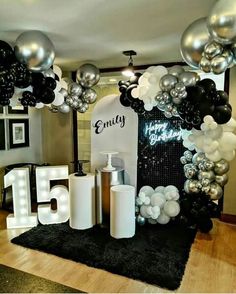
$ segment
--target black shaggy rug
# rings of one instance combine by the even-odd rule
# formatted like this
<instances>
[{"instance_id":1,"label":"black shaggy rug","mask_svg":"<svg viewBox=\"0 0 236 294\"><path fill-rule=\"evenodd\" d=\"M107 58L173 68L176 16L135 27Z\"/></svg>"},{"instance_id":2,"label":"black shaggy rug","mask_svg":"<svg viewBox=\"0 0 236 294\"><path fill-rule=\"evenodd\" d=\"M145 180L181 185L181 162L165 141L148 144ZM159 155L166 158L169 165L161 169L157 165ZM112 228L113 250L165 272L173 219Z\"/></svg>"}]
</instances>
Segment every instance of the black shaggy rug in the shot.
<instances>
[{"instance_id":1,"label":"black shaggy rug","mask_svg":"<svg viewBox=\"0 0 236 294\"><path fill-rule=\"evenodd\" d=\"M177 289L180 285L192 243L195 237L196 231L179 226L175 224L169 224L164 226L158 225L153 226L149 225L137 228L135 237L128 239L115 239L109 236L109 229L102 229L99 227L81 231L70 228L67 222L62 224L48 225L40 225L30 230L11 240L11 242L26 247L53 254L68 259L83 263L92 267L104 269L110 272L136 279L168 289L173 290Z\"/></svg>"}]
</instances>

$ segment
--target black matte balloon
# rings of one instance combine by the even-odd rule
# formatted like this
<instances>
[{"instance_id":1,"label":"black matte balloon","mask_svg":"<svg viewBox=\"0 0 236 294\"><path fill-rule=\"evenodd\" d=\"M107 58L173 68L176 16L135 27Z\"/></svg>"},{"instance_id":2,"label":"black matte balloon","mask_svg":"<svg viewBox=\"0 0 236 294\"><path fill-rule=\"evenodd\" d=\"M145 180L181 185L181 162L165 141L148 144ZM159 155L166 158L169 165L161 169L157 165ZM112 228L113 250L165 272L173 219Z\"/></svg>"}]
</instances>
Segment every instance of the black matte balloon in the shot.
<instances>
[{"instance_id":1,"label":"black matte balloon","mask_svg":"<svg viewBox=\"0 0 236 294\"><path fill-rule=\"evenodd\" d=\"M215 110L212 115L215 121L219 124L223 124L227 123L230 119L232 115L232 111L231 110L227 105L222 105L224 106L217 106L215 109Z\"/></svg>"},{"instance_id":2,"label":"black matte balloon","mask_svg":"<svg viewBox=\"0 0 236 294\"><path fill-rule=\"evenodd\" d=\"M41 88L45 87L45 83L46 83L44 75L42 73L38 73L34 72L33 74L32 72L32 85L35 87Z\"/></svg>"},{"instance_id":3,"label":"black matte balloon","mask_svg":"<svg viewBox=\"0 0 236 294\"><path fill-rule=\"evenodd\" d=\"M55 98L55 94L53 90L49 88L45 88L43 92L41 92L40 99L41 102L45 104L49 104L52 103Z\"/></svg>"},{"instance_id":4,"label":"black matte balloon","mask_svg":"<svg viewBox=\"0 0 236 294\"><path fill-rule=\"evenodd\" d=\"M198 226L201 232L206 233L207 233L213 228L213 224L211 219L209 218L203 218L199 221Z\"/></svg>"},{"instance_id":5,"label":"black matte balloon","mask_svg":"<svg viewBox=\"0 0 236 294\"><path fill-rule=\"evenodd\" d=\"M214 81L208 78L206 79L204 79L198 82L197 85L198 85L204 88L204 89L207 95L208 94L210 93L211 94L215 92L216 90L216 85Z\"/></svg>"},{"instance_id":6,"label":"black matte balloon","mask_svg":"<svg viewBox=\"0 0 236 294\"><path fill-rule=\"evenodd\" d=\"M205 101L199 104L198 108L200 112L200 114L202 118L207 115L211 115L213 112L215 108L215 107L209 100L205 100Z\"/></svg>"},{"instance_id":7,"label":"black matte balloon","mask_svg":"<svg viewBox=\"0 0 236 294\"><path fill-rule=\"evenodd\" d=\"M52 89L53 90L56 88L57 84L56 85L56 80L51 77L46 77L45 79L45 83L46 87L48 87Z\"/></svg>"},{"instance_id":8,"label":"black matte balloon","mask_svg":"<svg viewBox=\"0 0 236 294\"><path fill-rule=\"evenodd\" d=\"M217 102L218 105L224 105L228 103L229 102L229 98L228 94L224 91L217 91L218 96L219 98Z\"/></svg>"},{"instance_id":9,"label":"black matte balloon","mask_svg":"<svg viewBox=\"0 0 236 294\"><path fill-rule=\"evenodd\" d=\"M131 102L130 101L127 97L125 93L122 93L120 96L120 102L123 106L128 107L132 106L131 105Z\"/></svg>"},{"instance_id":10,"label":"black matte balloon","mask_svg":"<svg viewBox=\"0 0 236 294\"><path fill-rule=\"evenodd\" d=\"M12 61L14 57L14 53L10 45L4 41L0 40L0 63L1 65L5 65Z\"/></svg>"},{"instance_id":11,"label":"black matte balloon","mask_svg":"<svg viewBox=\"0 0 236 294\"><path fill-rule=\"evenodd\" d=\"M187 99L193 103L194 103L194 104L199 102L205 98L206 94L206 93L203 87L202 87L198 85L197 86L193 86L189 87L186 88L187 94Z\"/></svg>"}]
</instances>

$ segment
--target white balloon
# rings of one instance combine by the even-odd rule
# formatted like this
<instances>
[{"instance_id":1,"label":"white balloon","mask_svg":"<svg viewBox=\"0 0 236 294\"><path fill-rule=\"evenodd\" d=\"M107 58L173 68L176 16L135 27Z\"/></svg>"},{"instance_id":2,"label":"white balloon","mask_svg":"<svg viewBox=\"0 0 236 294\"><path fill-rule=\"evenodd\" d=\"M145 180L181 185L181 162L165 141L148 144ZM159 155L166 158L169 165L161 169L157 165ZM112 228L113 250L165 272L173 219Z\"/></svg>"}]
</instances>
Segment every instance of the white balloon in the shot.
<instances>
[{"instance_id":1,"label":"white balloon","mask_svg":"<svg viewBox=\"0 0 236 294\"><path fill-rule=\"evenodd\" d=\"M134 88L133 90L132 88L131 94L133 98L138 98L139 96L139 92L138 88Z\"/></svg>"},{"instance_id":2,"label":"white balloon","mask_svg":"<svg viewBox=\"0 0 236 294\"><path fill-rule=\"evenodd\" d=\"M169 191L178 191L178 189L173 185L169 185L165 187L164 191L165 193Z\"/></svg>"},{"instance_id":3,"label":"white balloon","mask_svg":"<svg viewBox=\"0 0 236 294\"><path fill-rule=\"evenodd\" d=\"M174 217L178 215L180 211L180 206L178 202L171 200L172 201L167 201L164 206L164 212L170 217Z\"/></svg>"},{"instance_id":4,"label":"white balloon","mask_svg":"<svg viewBox=\"0 0 236 294\"><path fill-rule=\"evenodd\" d=\"M52 105L57 106L59 106L63 104L64 102L64 97L61 93L57 93L53 102L52 101Z\"/></svg>"},{"instance_id":5,"label":"white balloon","mask_svg":"<svg viewBox=\"0 0 236 294\"><path fill-rule=\"evenodd\" d=\"M151 216L147 213L147 210L148 206L142 205L140 208L140 213L143 217L148 218Z\"/></svg>"},{"instance_id":6,"label":"white balloon","mask_svg":"<svg viewBox=\"0 0 236 294\"><path fill-rule=\"evenodd\" d=\"M41 102L38 103L37 102L35 108L38 109L40 109L44 107L45 105Z\"/></svg>"},{"instance_id":7,"label":"white balloon","mask_svg":"<svg viewBox=\"0 0 236 294\"><path fill-rule=\"evenodd\" d=\"M150 203L150 198L149 197L145 197L144 203L145 205L149 205Z\"/></svg>"},{"instance_id":8,"label":"white balloon","mask_svg":"<svg viewBox=\"0 0 236 294\"><path fill-rule=\"evenodd\" d=\"M163 194L156 192L158 193L154 193L151 197L151 205L154 206L160 206L158 207L163 208L166 201L166 200Z\"/></svg>"},{"instance_id":9,"label":"white balloon","mask_svg":"<svg viewBox=\"0 0 236 294\"><path fill-rule=\"evenodd\" d=\"M160 192L160 193L164 192L165 187L163 186L158 186L155 188L155 192Z\"/></svg>"},{"instance_id":10,"label":"white balloon","mask_svg":"<svg viewBox=\"0 0 236 294\"><path fill-rule=\"evenodd\" d=\"M58 66L54 64L53 67L53 71L59 78L60 80L62 76L62 71L59 66Z\"/></svg>"},{"instance_id":11,"label":"white balloon","mask_svg":"<svg viewBox=\"0 0 236 294\"><path fill-rule=\"evenodd\" d=\"M144 192L146 196L150 196L154 193L154 189L150 186L144 186L140 189L139 193L142 192Z\"/></svg>"},{"instance_id":12,"label":"white balloon","mask_svg":"<svg viewBox=\"0 0 236 294\"><path fill-rule=\"evenodd\" d=\"M60 84L61 88L65 88L64 89L68 90L68 84L66 80L62 79L61 81L60 79Z\"/></svg>"},{"instance_id":13,"label":"white balloon","mask_svg":"<svg viewBox=\"0 0 236 294\"><path fill-rule=\"evenodd\" d=\"M149 103L148 104L144 104L144 109L147 111L151 111L153 108L153 104Z\"/></svg>"},{"instance_id":14,"label":"white balloon","mask_svg":"<svg viewBox=\"0 0 236 294\"><path fill-rule=\"evenodd\" d=\"M162 210L158 218L157 217L157 222L160 224L166 224L170 221L170 217L168 215L167 216L163 210Z\"/></svg>"}]
</instances>

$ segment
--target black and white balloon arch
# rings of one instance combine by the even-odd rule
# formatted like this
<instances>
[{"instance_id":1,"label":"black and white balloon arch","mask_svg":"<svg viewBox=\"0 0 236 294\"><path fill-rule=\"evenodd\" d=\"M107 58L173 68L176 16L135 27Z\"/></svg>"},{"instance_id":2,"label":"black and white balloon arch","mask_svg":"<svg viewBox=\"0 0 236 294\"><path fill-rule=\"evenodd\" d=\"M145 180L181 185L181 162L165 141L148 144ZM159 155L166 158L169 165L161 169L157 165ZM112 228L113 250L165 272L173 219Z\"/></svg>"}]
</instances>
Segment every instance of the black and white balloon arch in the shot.
<instances>
[{"instance_id":1,"label":"black and white balloon arch","mask_svg":"<svg viewBox=\"0 0 236 294\"><path fill-rule=\"evenodd\" d=\"M223 194L223 188L228 179L229 162L235 157L236 141L236 136L233 132L236 127L236 121L231 117L232 109L226 92L217 90L215 82L210 79L200 79L199 75L195 72L186 71L183 67L177 65L167 69L163 66L151 66L143 74L137 73L127 81L119 81L120 101L123 106L130 107L138 114L142 115L157 107L168 118L173 116L178 117L182 120L181 129L183 144L186 150L180 160L183 165L186 180L182 192L172 185L165 187L155 187L145 186L139 191L136 202L137 222L142 225L147 221L152 224L165 224L174 219L189 226L197 226L202 232L208 232L212 227L211 217L219 216L219 211L214 201L220 199Z\"/></svg>"}]
</instances>

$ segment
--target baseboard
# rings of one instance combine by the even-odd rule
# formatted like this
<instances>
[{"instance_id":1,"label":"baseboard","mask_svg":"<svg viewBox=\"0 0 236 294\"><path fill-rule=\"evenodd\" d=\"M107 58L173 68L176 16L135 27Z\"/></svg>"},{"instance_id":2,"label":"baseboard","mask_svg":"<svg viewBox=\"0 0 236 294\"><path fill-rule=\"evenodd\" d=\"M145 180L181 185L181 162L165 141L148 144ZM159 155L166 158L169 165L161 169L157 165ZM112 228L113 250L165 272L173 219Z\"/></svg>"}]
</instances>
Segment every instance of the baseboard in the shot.
<instances>
[{"instance_id":1,"label":"baseboard","mask_svg":"<svg viewBox=\"0 0 236 294\"><path fill-rule=\"evenodd\" d=\"M222 213L220 219L222 221L227 223L236 224L236 215L226 214Z\"/></svg>"}]
</instances>

